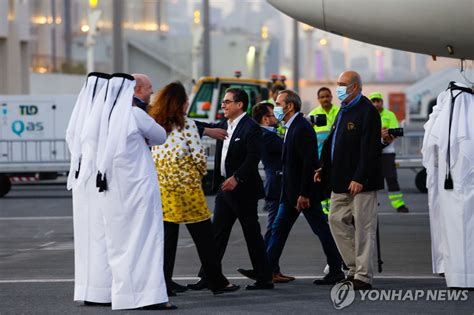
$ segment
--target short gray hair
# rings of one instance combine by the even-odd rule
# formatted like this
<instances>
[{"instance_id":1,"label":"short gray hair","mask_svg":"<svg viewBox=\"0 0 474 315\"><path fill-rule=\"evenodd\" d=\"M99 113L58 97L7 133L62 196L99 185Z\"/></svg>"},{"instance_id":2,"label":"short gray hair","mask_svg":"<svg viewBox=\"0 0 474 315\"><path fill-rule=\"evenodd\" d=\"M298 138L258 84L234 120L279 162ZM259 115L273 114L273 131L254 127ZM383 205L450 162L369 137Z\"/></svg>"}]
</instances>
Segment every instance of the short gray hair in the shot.
<instances>
[{"instance_id":1,"label":"short gray hair","mask_svg":"<svg viewBox=\"0 0 474 315\"><path fill-rule=\"evenodd\" d=\"M294 104L295 112L299 112L301 109L302 104L301 99L297 93L291 90L283 90L279 92L278 95L285 94L286 94L285 98L285 102L288 103L292 103Z\"/></svg>"},{"instance_id":2,"label":"short gray hair","mask_svg":"<svg viewBox=\"0 0 474 315\"><path fill-rule=\"evenodd\" d=\"M360 75L356 72L354 72L354 74L351 78L351 84L357 83L358 87L359 87L359 91L363 90L362 89L362 81Z\"/></svg>"}]
</instances>

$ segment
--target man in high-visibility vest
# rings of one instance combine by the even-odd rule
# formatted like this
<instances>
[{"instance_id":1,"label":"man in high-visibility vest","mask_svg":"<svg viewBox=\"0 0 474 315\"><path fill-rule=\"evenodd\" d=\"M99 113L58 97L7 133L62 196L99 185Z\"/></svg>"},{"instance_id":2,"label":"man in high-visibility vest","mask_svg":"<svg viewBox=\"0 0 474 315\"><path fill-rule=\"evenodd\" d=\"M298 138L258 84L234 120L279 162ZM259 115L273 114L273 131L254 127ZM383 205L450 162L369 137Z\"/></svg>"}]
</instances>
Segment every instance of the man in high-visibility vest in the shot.
<instances>
[{"instance_id":1,"label":"man in high-visibility vest","mask_svg":"<svg viewBox=\"0 0 474 315\"><path fill-rule=\"evenodd\" d=\"M382 152L383 173L388 189L388 195L392 207L401 213L406 213L410 211L405 205L403 198L403 194L401 193L397 177L397 172L395 162L395 148L393 142L392 142L384 148ZM374 92L369 95L369 98L379 112L381 117L382 131L383 134L387 132L386 130L392 128L398 128L399 126L398 121L394 113L383 106L383 98L381 92Z\"/></svg>"},{"instance_id":2,"label":"man in high-visibility vest","mask_svg":"<svg viewBox=\"0 0 474 315\"><path fill-rule=\"evenodd\" d=\"M321 158L321 152L324 142L328 136L331 130L331 128L336 119L337 115L339 111L339 107L333 104L332 103L332 94L329 88L325 87L321 87L317 93L318 100L320 105L312 110L309 114L311 116L322 114L326 115L327 120L327 124L324 126L318 126L314 125L313 127L317 135L318 149L318 154ZM330 204L331 200L328 198L321 202L323 212L327 215L329 214Z\"/></svg>"}]
</instances>

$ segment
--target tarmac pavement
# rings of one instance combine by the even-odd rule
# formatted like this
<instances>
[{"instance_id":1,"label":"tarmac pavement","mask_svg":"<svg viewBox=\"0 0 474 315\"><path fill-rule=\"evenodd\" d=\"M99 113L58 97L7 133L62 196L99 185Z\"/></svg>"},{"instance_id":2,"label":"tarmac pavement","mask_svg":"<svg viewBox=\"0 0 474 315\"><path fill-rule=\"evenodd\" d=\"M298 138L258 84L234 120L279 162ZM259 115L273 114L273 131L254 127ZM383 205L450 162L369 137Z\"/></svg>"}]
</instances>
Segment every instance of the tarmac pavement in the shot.
<instances>
[{"instance_id":1,"label":"tarmac pavement","mask_svg":"<svg viewBox=\"0 0 474 315\"><path fill-rule=\"evenodd\" d=\"M268 314L357 313L388 313L392 314L409 313L441 313L474 314L474 292L447 291L444 279L431 273L430 237L427 195L419 193L414 185L414 173L409 170L399 170L400 181L410 213L401 215L390 209L386 192L380 192L380 203L379 218L383 272L375 275L374 286L377 290L367 292L363 297L356 291L353 303L340 310L336 310L331 293L331 286L317 286L312 283L313 279L321 276L326 263L319 240L313 235L303 216L298 219L290 235L280 262L283 273L298 277L295 282L284 284L277 284L275 290L259 291L245 291L244 286L252 282L236 272L236 268L251 268L244 239L239 223L235 225L223 263L224 272L232 282L242 285L241 291L214 297L209 291L184 292L170 299L179 307L175 314ZM0 314L102 314L111 313L110 307L92 307L80 306L73 302L73 247L71 194L65 190L64 184L51 185L15 185L11 193L0 201ZM195 276L200 266L195 247L186 229L182 225L174 275L176 281L183 284L196 281ZM260 212L260 221L263 231L266 225L266 213ZM137 314L150 311L120 311L124 314ZM383 301L382 291L390 298L395 301ZM213 196L208 198L209 207L213 208Z\"/></svg>"}]
</instances>

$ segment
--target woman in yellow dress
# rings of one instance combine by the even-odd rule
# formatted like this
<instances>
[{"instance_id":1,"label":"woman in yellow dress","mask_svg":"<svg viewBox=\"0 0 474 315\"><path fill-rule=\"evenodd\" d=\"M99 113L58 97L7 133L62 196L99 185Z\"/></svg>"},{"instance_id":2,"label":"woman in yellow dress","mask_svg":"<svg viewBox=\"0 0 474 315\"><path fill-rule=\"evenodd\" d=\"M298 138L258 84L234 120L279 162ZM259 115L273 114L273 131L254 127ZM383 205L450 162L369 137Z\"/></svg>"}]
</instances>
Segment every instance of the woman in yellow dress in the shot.
<instances>
[{"instance_id":1,"label":"woman in yellow dress","mask_svg":"<svg viewBox=\"0 0 474 315\"><path fill-rule=\"evenodd\" d=\"M192 237L197 249L200 260L205 271L209 278L210 289L216 294L239 290L239 286L231 284L222 273L221 265L218 261L215 241L212 231L211 214L208 208L202 187L202 179L207 169L206 155L195 122L186 117L189 102L184 86L179 82L173 82L161 89L149 108L149 114L167 131L168 135L166 142L162 145L152 147L152 153L158 173L162 199L165 241L164 250L164 268L165 278L169 295L174 295L172 278L177 246L179 230L179 224L184 223Z\"/></svg>"}]
</instances>

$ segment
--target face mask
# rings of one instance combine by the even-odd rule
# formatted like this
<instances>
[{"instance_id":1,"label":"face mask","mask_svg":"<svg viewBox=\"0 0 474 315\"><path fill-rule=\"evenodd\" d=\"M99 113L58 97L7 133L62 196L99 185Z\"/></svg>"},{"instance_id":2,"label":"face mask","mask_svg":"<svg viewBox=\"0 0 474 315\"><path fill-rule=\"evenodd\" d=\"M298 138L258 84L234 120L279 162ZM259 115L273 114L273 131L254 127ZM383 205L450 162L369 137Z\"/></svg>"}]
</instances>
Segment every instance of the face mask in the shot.
<instances>
[{"instance_id":1,"label":"face mask","mask_svg":"<svg viewBox=\"0 0 474 315\"><path fill-rule=\"evenodd\" d=\"M282 121L284 119L285 115L284 110L283 112L283 107L276 106L275 108L274 106L274 114L275 116L278 121Z\"/></svg>"},{"instance_id":2,"label":"face mask","mask_svg":"<svg viewBox=\"0 0 474 315\"><path fill-rule=\"evenodd\" d=\"M347 88L351 85L347 86L337 86L336 89L336 94L338 98L341 102L345 100L349 95L347 92Z\"/></svg>"}]
</instances>

